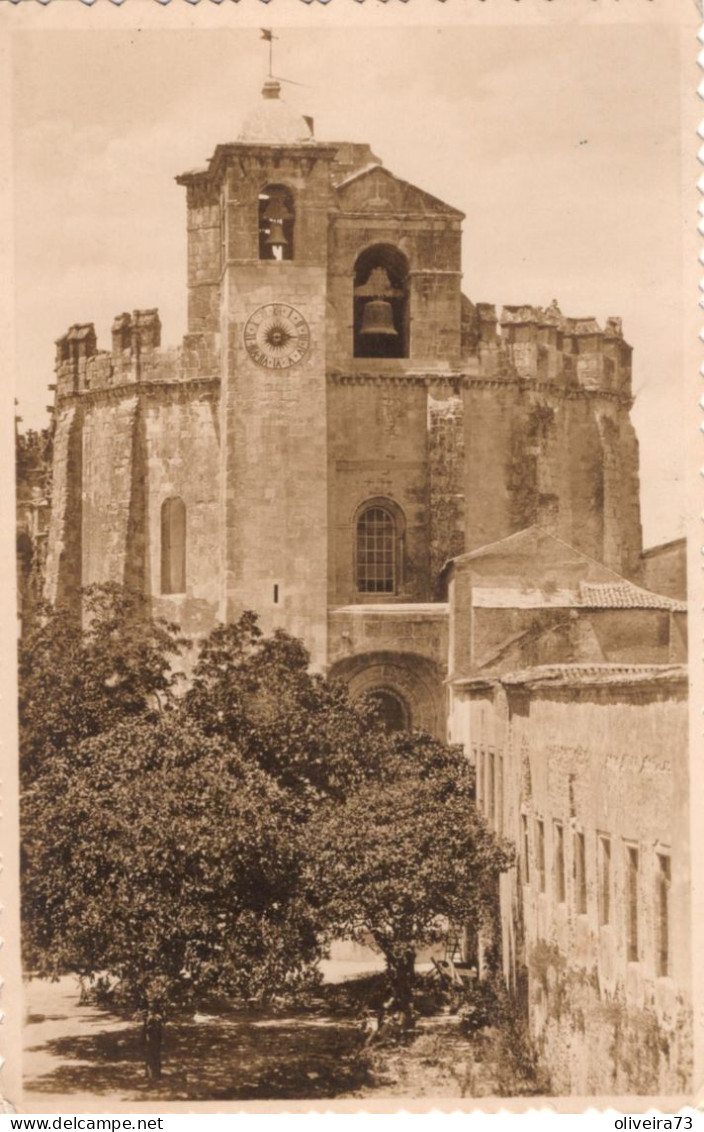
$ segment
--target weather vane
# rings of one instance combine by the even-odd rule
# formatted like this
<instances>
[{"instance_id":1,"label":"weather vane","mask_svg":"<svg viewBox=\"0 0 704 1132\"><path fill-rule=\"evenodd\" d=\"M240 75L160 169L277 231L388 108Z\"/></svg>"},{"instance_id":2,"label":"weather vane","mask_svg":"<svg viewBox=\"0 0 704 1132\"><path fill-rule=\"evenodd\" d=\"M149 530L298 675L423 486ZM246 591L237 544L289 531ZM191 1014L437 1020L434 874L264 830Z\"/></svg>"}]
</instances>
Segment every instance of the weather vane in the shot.
<instances>
[{"instance_id":1,"label":"weather vane","mask_svg":"<svg viewBox=\"0 0 704 1132\"><path fill-rule=\"evenodd\" d=\"M274 34L273 29L267 29L261 28L261 38L269 43L269 69L268 76L270 79L275 77L273 74L273 41L280 38ZM306 87L309 85L284 78L280 76L276 76L277 81L284 82L288 84L302 87Z\"/></svg>"},{"instance_id":2,"label":"weather vane","mask_svg":"<svg viewBox=\"0 0 704 1132\"><path fill-rule=\"evenodd\" d=\"M274 39L279 39L274 34L272 29L265 29L261 29L263 39L269 43L269 78L273 77L272 68L273 44Z\"/></svg>"}]
</instances>

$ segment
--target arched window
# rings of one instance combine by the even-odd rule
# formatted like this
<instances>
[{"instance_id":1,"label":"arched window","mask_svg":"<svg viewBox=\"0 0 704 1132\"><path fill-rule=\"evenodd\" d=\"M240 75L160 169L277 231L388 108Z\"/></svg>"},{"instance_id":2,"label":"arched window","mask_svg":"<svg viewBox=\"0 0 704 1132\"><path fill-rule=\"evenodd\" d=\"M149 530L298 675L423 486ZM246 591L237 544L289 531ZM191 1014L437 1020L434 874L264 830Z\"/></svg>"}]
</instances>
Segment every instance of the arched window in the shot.
<instances>
[{"instance_id":1,"label":"arched window","mask_svg":"<svg viewBox=\"0 0 704 1132\"><path fill-rule=\"evenodd\" d=\"M357 259L355 266L354 287L354 357L407 357L409 332L408 291L408 265L405 255L392 245L380 244L367 249Z\"/></svg>"},{"instance_id":2,"label":"arched window","mask_svg":"<svg viewBox=\"0 0 704 1132\"><path fill-rule=\"evenodd\" d=\"M292 260L294 255L294 243L295 211L293 195L285 185L267 185L259 195L259 260Z\"/></svg>"},{"instance_id":3,"label":"arched window","mask_svg":"<svg viewBox=\"0 0 704 1132\"><path fill-rule=\"evenodd\" d=\"M171 497L162 503L161 516L161 594L171 594L184 593L186 589L186 506L180 497Z\"/></svg>"},{"instance_id":4,"label":"arched window","mask_svg":"<svg viewBox=\"0 0 704 1132\"><path fill-rule=\"evenodd\" d=\"M366 505L357 518L356 529L356 579L358 591L362 593L394 594L398 589L401 571L401 526L396 507L385 501L375 501Z\"/></svg>"},{"instance_id":5,"label":"arched window","mask_svg":"<svg viewBox=\"0 0 704 1132\"><path fill-rule=\"evenodd\" d=\"M376 709L378 720L387 732L401 731L409 729L409 714L407 705L400 695L391 689L381 688L369 692L368 696Z\"/></svg>"}]
</instances>

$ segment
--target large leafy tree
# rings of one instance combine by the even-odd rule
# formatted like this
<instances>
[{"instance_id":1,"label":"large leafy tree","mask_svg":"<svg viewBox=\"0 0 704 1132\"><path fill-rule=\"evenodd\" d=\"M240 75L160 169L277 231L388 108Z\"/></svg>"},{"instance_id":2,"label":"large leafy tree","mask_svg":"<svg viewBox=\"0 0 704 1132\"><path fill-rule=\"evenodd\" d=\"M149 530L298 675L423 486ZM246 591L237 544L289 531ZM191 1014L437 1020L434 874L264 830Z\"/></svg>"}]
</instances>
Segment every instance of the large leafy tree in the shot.
<instances>
[{"instance_id":1,"label":"large leafy tree","mask_svg":"<svg viewBox=\"0 0 704 1132\"><path fill-rule=\"evenodd\" d=\"M28 967L44 977L71 970L90 979L108 971L120 1001L143 1016L147 1070L152 1077L160 1076L162 1027L170 1013L188 1004L201 1003L213 992L254 997L292 986L310 972L310 966L319 956L315 917L304 893L302 831L293 798L257 767L245 762L234 744L219 736L206 736L191 722L173 713L161 719L133 718L55 758L24 796L24 937Z\"/></svg>"},{"instance_id":2,"label":"large leafy tree","mask_svg":"<svg viewBox=\"0 0 704 1132\"><path fill-rule=\"evenodd\" d=\"M148 603L139 593L111 584L89 587L83 591L83 617L81 622L69 608L45 606L29 632L21 638L19 648L19 709L21 769L24 783L31 781L56 754L71 752L83 739L105 732L126 719L158 714L169 701L179 678L175 661L186 642L175 625L150 617Z\"/></svg>"},{"instance_id":3,"label":"large leafy tree","mask_svg":"<svg viewBox=\"0 0 704 1132\"><path fill-rule=\"evenodd\" d=\"M387 757L376 773L360 783L344 800L321 806L311 834L313 882L332 933L364 943L370 936L385 958L393 1006L407 1027L411 1026L416 954L419 948L443 940L450 924L472 923L477 930L490 922L495 906L499 874L512 864L511 848L495 836L474 804L474 773L460 751L420 734L399 734L388 739Z\"/></svg>"},{"instance_id":4,"label":"large leafy tree","mask_svg":"<svg viewBox=\"0 0 704 1132\"><path fill-rule=\"evenodd\" d=\"M138 597L109 586L88 594L84 629L61 611L51 612L23 647L21 662L23 747L27 766L23 807L25 948L28 967L45 976L72 969L88 979L107 971L123 1003L141 1012L145 1023L147 1066L154 1077L160 1072L161 1033L165 1018L187 1002L200 1002L212 992L252 996L271 994L307 976L320 951L320 918L309 882L307 821L323 797L341 797L362 774L361 766L380 755L372 713L353 708L344 690L308 673L308 655L301 644L281 632L264 638L253 615L245 614L237 624L216 629L204 643L189 693L175 698L169 664L180 643L175 627L152 622ZM41 690L57 667L56 694L51 703Z\"/></svg>"},{"instance_id":5,"label":"large leafy tree","mask_svg":"<svg viewBox=\"0 0 704 1132\"><path fill-rule=\"evenodd\" d=\"M324 797L341 798L385 761L386 736L379 726L374 705L361 702L352 704L346 686L309 672L309 655L301 642L280 631L264 637L253 613L245 613L237 623L216 628L203 644L190 689L184 698L183 708L209 734L220 734L237 742L243 754L298 798L303 818Z\"/></svg>"},{"instance_id":6,"label":"large leafy tree","mask_svg":"<svg viewBox=\"0 0 704 1132\"><path fill-rule=\"evenodd\" d=\"M203 645L188 692L174 696L173 660L182 643L174 626L150 620L143 600L114 586L87 593L83 628L61 611L50 612L21 647L20 670L23 762L24 939L28 968L47 976L70 970L90 978L106 971L121 999L144 1017L147 1071L160 1075L162 1025L171 1012L211 995L264 996L309 976L324 940L331 932L362 939L370 932L386 958L397 1004L409 1017L416 948L443 935L448 920L482 919L506 856L474 809L471 775L462 754L425 736L389 735L379 726L372 705L351 704L346 689L309 672L309 657L301 643L281 632L263 637L253 613L213 631Z\"/></svg>"}]
</instances>

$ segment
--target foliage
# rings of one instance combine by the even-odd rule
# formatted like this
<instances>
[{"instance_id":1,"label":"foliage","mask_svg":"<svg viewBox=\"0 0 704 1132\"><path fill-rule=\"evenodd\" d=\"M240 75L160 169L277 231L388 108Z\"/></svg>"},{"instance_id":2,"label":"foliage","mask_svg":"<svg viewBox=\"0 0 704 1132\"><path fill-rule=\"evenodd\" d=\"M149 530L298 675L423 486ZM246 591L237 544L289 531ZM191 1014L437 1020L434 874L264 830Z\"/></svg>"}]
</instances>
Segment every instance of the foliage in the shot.
<instances>
[{"instance_id":1,"label":"foliage","mask_svg":"<svg viewBox=\"0 0 704 1132\"><path fill-rule=\"evenodd\" d=\"M395 1007L407 1022L411 1017L416 949L442 938L449 922L484 922L493 907L496 877L510 859L473 806L473 774L461 752L420 733L387 734L371 704L351 704L346 688L310 673L304 645L281 631L265 638L253 613L214 630L204 642L189 691L176 698L171 663L184 643L175 626L149 619L147 603L131 592L109 585L85 592L83 628L63 610L50 611L22 644L20 662L23 767L24 943L29 967L46 976L72 970L88 980L110 979L112 998L143 1014L149 1072L159 1076L162 1025L169 1013L213 995L263 999L306 982L326 940L333 934L366 941L370 934L385 956Z\"/></svg>"},{"instance_id":2,"label":"foliage","mask_svg":"<svg viewBox=\"0 0 704 1132\"><path fill-rule=\"evenodd\" d=\"M245 758L250 759L296 795L305 817L323 796L342 797L385 759L385 738L376 721L376 709L370 705L350 703L347 687L309 672L309 655L301 642L279 630L266 638L259 629L255 613L244 613L237 623L215 628L203 645L191 687L184 698L184 709L209 734L219 734L236 741Z\"/></svg>"},{"instance_id":3,"label":"foliage","mask_svg":"<svg viewBox=\"0 0 704 1132\"><path fill-rule=\"evenodd\" d=\"M127 718L156 714L170 698L178 678L171 668L185 642L175 625L150 618L146 600L135 592L111 584L89 587L83 593L84 626L68 609L45 606L33 628L19 641L19 700L21 768L24 782L30 782L57 753L70 753L84 739L106 732Z\"/></svg>"},{"instance_id":4,"label":"foliage","mask_svg":"<svg viewBox=\"0 0 704 1132\"><path fill-rule=\"evenodd\" d=\"M135 718L83 743L68 756L57 755L24 797L24 897L26 958L39 974L55 975L69 968L89 978L107 970L118 982L122 1001L143 1013L152 1073L159 1075L160 1028L169 1010L213 993L263 996L305 977L309 966L319 956L315 923L301 883L301 833L290 798L268 775L244 762L235 746L220 736L204 736L192 723L172 713L162 718Z\"/></svg>"},{"instance_id":5,"label":"foliage","mask_svg":"<svg viewBox=\"0 0 704 1132\"><path fill-rule=\"evenodd\" d=\"M494 892L500 872L511 865L510 849L497 840L474 805L473 773L459 749L447 747L423 733L397 734L387 740L387 760L374 777L367 778L342 802L324 805L315 824L313 866L324 913L331 932L363 943L370 935L385 958L394 1006L411 1025L415 956L417 948L444 940L448 924L472 921L476 929L488 920L494 905Z\"/></svg>"}]
</instances>

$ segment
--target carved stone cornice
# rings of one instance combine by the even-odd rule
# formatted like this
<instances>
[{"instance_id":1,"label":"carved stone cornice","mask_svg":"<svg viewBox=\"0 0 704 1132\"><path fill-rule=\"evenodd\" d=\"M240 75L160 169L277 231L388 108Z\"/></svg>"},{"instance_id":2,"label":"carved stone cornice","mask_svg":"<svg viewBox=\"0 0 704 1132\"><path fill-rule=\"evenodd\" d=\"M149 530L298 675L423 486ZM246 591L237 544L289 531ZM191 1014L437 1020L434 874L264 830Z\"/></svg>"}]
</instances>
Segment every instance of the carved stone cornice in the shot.
<instances>
[{"instance_id":1,"label":"carved stone cornice","mask_svg":"<svg viewBox=\"0 0 704 1132\"><path fill-rule=\"evenodd\" d=\"M455 389L505 389L509 387L520 392L530 392L543 393L551 397L567 400L592 399L603 399L616 402L630 409L633 403L632 397L613 390L567 386L510 376L477 377L465 372L448 372L414 371L405 373L363 372L344 372L336 370L328 372L327 379L331 384L393 386L417 386L450 385Z\"/></svg>"},{"instance_id":2,"label":"carved stone cornice","mask_svg":"<svg viewBox=\"0 0 704 1132\"><path fill-rule=\"evenodd\" d=\"M129 382L60 395L56 401L60 408L77 405L83 406L116 403L131 398L158 400L167 398L176 399L187 399L199 396L215 400L219 392L220 382L219 377L200 377L180 380L143 380L139 382Z\"/></svg>"}]
</instances>

